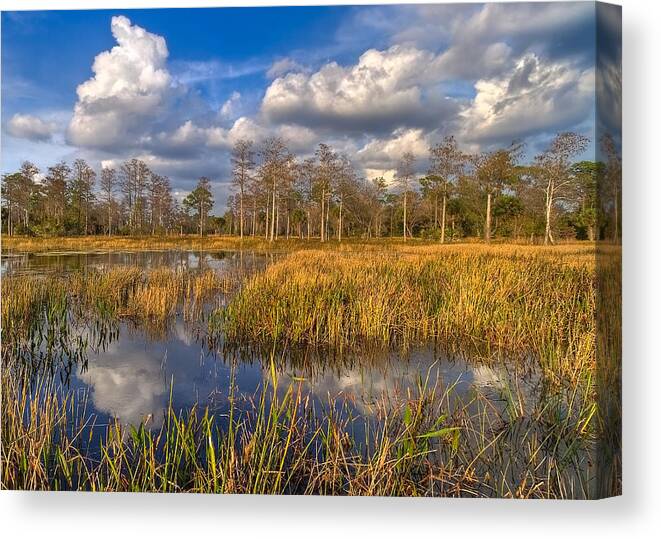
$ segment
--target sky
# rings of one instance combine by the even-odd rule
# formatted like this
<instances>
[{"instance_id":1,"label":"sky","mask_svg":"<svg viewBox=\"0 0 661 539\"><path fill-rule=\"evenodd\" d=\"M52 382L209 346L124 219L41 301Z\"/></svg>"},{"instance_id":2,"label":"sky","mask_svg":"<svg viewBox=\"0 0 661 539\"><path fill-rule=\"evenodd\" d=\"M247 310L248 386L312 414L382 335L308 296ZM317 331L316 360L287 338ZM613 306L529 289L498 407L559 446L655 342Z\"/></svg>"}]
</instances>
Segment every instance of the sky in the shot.
<instances>
[{"instance_id":1,"label":"sky","mask_svg":"<svg viewBox=\"0 0 661 539\"><path fill-rule=\"evenodd\" d=\"M298 156L310 155L321 141L346 154L365 177L391 177L403 152L415 154L419 172L425 171L429 146L452 134L466 151L483 151L525 139L527 158L544 149L557 132L571 130L595 138L595 8L592 2L549 3L417 5L2 12L2 173L16 170L26 158L43 169L61 160L86 159L98 170L138 156L157 172L169 176L177 197L184 197L203 174L211 179L218 208L222 208L230 191L230 150L241 137L260 141L269 136L281 136Z\"/></svg>"}]
</instances>

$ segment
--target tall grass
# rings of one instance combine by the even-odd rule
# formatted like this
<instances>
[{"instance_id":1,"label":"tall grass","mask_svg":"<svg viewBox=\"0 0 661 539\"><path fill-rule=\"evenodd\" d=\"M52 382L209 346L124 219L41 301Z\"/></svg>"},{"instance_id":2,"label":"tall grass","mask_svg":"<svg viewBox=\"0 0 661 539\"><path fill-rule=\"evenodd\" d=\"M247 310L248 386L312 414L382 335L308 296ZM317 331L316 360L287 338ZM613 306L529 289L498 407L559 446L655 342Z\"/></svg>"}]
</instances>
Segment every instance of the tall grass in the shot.
<instances>
[{"instance_id":1,"label":"tall grass","mask_svg":"<svg viewBox=\"0 0 661 539\"><path fill-rule=\"evenodd\" d=\"M2 488L107 491L195 492L409 496L480 496L589 498L593 482L586 464L585 430L590 430L590 418L567 399L536 408L527 416L515 402L525 397L514 392L510 409L501 412L480 398L464 403L455 400L451 384L441 392L430 377L421 377L417 386L396 403L384 400L378 404L378 421L365 420L363 437L355 436L355 421L345 403L332 398L323 412L317 409L299 381L282 384L272 366L262 388L252 400L236 394L232 384L229 410L220 420L206 410L177 411L170 404L161 427L153 432L148 425L125 426L116 421L101 426L85 409L86 396L65 391L46 382L30 382L2 373ZM103 432L97 447L93 441L100 428ZM561 421L554 414L563 413Z\"/></svg>"},{"instance_id":2,"label":"tall grass","mask_svg":"<svg viewBox=\"0 0 661 539\"><path fill-rule=\"evenodd\" d=\"M130 320L152 335L162 336L175 315L180 313L184 320L196 322L202 319L204 311L221 304L225 295L239 283L239 278L231 273L218 274L211 270L201 271L163 268L150 270L129 266L114 268L104 272L95 270L55 276L25 275L9 276L2 279L2 356L5 366L16 366L33 371L53 370L58 366L70 371L77 364L84 363L88 348L101 349L116 333L118 320Z\"/></svg>"},{"instance_id":3,"label":"tall grass","mask_svg":"<svg viewBox=\"0 0 661 539\"><path fill-rule=\"evenodd\" d=\"M593 261L578 262L570 257L551 260L547 256L451 251L444 255L388 255L307 251L292 254L251 278L216 319L222 321L222 329L230 339L248 342L282 341L287 343L350 347L361 343L398 344L405 346L433 339L448 343L474 344L488 356L502 350L523 356L534 354L551 376L575 376L594 363L595 315L595 273Z\"/></svg>"},{"instance_id":4,"label":"tall grass","mask_svg":"<svg viewBox=\"0 0 661 539\"><path fill-rule=\"evenodd\" d=\"M220 275L213 272L127 267L54 276L9 276L2 279L2 348L1 487L15 489L62 489L108 491L205 492L425 496L479 496L581 498L619 493L620 380L619 255L606 250L596 264L594 248L574 244L550 249L525 246L445 246L420 243L349 242L315 251L308 242L290 241L284 248L297 251L247 280L241 275ZM364 345L407 347L430 340L495 361L506 355L538 361L544 373L537 398L521 390L516 379L501 387L497 404L477 393L463 400L451 386L421 375L416 388L395 401L383 399L374 405L374 418L354 417L350 403L331 397L321 410L301 380L286 382L279 378L282 359L267 355L264 384L255 395L246 397L230 383L229 408L220 415L205 409L177 410L170 403L157 430L150 425L101 424L87 409L87 395L68 391L43 372L19 368L29 362L48 362L52 354L83 358L87 342L80 342L79 326L94 327L102 340L106 323L128 318L143 327L164 325L177 314L197 322L210 305L217 309L209 322L227 345L247 345L272 349L311 346L335 352L360 351ZM137 247L142 240L125 238L124 248ZM198 239L186 238L175 244L182 248ZM85 239L89 248L102 238ZM31 248L46 246L37 239Z\"/></svg>"},{"instance_id":5,"label":"tall grass","mask_svg":"<svg viewBox=\"0 0 661 539\"><path fill-rule=\"evenodd\" d=\"M120 317L163 319L173 315L178 306L192 317L197 306L221 293L227 293L237 285L236 277L231 274L220 274L210 270L201 271L164 268L148 270L135 266L113 268L107 271L92 270L55 276L23 275L5 277L2 281L2 326L9 332L43 321L43 317L55 306L63 304L69 308L81 307Z\"/></svg>"}]
</instances>

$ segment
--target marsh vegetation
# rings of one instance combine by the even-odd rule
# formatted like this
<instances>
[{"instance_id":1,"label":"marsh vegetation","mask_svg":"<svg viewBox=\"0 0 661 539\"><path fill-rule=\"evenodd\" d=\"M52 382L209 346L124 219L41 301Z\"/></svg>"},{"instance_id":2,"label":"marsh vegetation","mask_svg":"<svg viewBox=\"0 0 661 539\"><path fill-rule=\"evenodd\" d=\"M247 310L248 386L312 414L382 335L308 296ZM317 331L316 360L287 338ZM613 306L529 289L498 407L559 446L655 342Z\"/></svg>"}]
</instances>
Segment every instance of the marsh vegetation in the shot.
<instances>
[{"instance_id":1,"label":"marsh vegetation","mask_svg":"<svg viewBox=\"0 0 661 539\"><path fill-rule=\"evenodd\" d=\"M587 498L620 489L617 449L606 459L599 457L605 439L618 444L619 418L601 393L619 389L618 362L599 370L596 346L617 347L618 343L600 341L599 321L595 317L599 277L595 247L577 244L548 248L519 245L442 245L417 242L349 242L319 249L297 241L255 245L254 251L199 252L163 251L139 255L26 253L44 249L44 240L14 240L4 243L25 253L4 258L2 289L2 488L432 496L485 496ZM88 238L75 247L100 242L126 244L133 240ZM607 247L602 257L617 263L617 247ZM229 247L236 239L218 238L218 243ZM606 468L611 480L599 479Z\"/></svg>"}]
</instances>

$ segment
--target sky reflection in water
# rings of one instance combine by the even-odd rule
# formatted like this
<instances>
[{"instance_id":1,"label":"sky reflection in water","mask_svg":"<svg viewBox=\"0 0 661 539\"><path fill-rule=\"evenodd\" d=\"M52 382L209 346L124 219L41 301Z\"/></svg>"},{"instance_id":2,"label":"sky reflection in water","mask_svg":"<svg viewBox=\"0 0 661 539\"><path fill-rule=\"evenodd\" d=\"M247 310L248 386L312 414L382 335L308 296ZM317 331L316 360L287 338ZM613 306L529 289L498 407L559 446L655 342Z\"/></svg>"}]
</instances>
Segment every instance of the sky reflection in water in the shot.
<instances>
[{"instance_id":1,"label":"sky reflection in water","mask_svg":"<svg viewBox=\"0 0 661 539\"><path fill-rule=\"evenodd\" d=\"M238 396L250 397L271 379L268 358L252 356L248 358L209 348L202 325L190 324L177 317L160 336L148 335L128 322L120 322L118 337L102 349L89 352L87 366L77 369L68 381L70 389L88 389L91 403L101 422L116 418L127 425L145 422L154 430L163 423L163 412L171 398L175 411L187 411L196 404L221 414L228 409L229 387L233 375ZM336 396L352 415L368 417L376 413L379 401L402 402L410 391L414 393L419 380L427 378L442 392L451 383L456 397L468 399L478 391L496 402L502 400L501 389L507 385L512 376L504 366L494 367L440 356L428 346L407 353L387 352L369 358L348 356L340 360L321 356L306 362L307 368L295 367L290 360L278 361L279 391L284 392L294 379L304 378L304 386L321 409ZM241 267L248 272L262 268L273 260L273 255L247 253L154 251L136 252L9 256L2 259L2 274L68 272L89 268L104 269L114 265L139 265L145 268L172 267L211 269L222 272Z\"/></svg>"}]
</instances>

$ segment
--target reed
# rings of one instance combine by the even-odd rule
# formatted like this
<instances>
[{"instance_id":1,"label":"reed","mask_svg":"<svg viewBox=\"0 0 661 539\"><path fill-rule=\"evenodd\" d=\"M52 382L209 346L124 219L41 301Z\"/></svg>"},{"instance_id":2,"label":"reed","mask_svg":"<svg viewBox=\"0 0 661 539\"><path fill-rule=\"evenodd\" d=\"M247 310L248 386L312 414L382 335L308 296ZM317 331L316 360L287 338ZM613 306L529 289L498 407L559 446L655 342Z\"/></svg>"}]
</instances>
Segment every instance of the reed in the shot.
<instances>
[{"instance_id":1,"label":"reed","mask_svg":"<svg viewBox=\"0 0 661 539\"><path fill-rule=\"evenodd\" d=\"M589 498L595 479L586 471L592 418L575 400L563 397L535 409L527 416L514 404L513 411L499 411L479 397L466 403L456 401L451 384L441 393L431 377L421 378L417 386L396 403L384 400L374 405L378 421L365 420L363 437L355 436L355 420L339 398L330 398L323 411L316 409L301 381L282 382L272 366L260 391L250 398L232 393L229 411L219 419L205 410L178 411L168 406L161 427L153 431L147 423L128 427L115 420L104 426L86 411L86 396L69 392L43 381L33 382L2 372L2 489L118 491L409 496L477 496ZM513 389L513 401L524 398ZM98 445L92 440L102 431Z\"/></svg>"},{"instance_id":2,"label":"reed","mask_svg":"<svg viewBox=\"0 0 661 539\"><path fill-rule=\"evenodd\" d=\"M183 311L189 313L200 303L232 290L238 283L234 275L217 273L211 270L200 271L163 268L147 270L134 266L112 268L107 271L87 271L54 276L27 275L9 276L2 279L2 324L8 331L19 326L25 327L43 320L44 314L56 304L63 303L72 308L95 309L99 312L121 317L164 319L174 314L177 307L184 307Z\"/></svg>"},{"instance_id":3,"label":"reed","mask_svg":"<svg viewBox=\"0 0 661 539\"><path fill-rule=\"evenodd\" d=\"M433 339L446 343L475 344L487 358L500 351L521 356L534 355L552 377L572 377L594 364L595 314L595 269L593 260L577 261L571 254L554 256L488 251L475 253L455 250L440 256L433 254L398 255L342 253L314 251L294 253L251 278L215 319L230 340L249 342L281 342L347 348L366 343L408 346Z\"/></svg>"},{"instance_id":4,"label":"reed","mask_svg":"<svg viewBox=\"0 0 661 539\"><path fill-rule=\"evenodd\" d=\"M620 382L619 251L576 244L547 248L519 245L441 245L416 242L354 241L313 250L314 243L291 241L278 246L294 252L252 277L201 271L125 267L52 276L18 275L2 279L1 487L15 489L417 496L475 496L588 498L620 492ZM216 310L207 321L225 345L253 346L274 350L309 346L346 353L373 345L398 349L433 340L486 361L521 360L538 362L543 371L541 395L532 403L514 378L499 388L501 407L478 393L462 400L452 387L422 374L416 388L395 401L384 398L372 406L371 416L353 417L350 405L337 396L320 405L306 389L305 380L282 380L283 359L267 353L262 387L253 395L241 395L231 383L228 409L221 414L197 408L183 412L167 405L160 428L150 424L124 425L114 420L103 426L87 409L87 394L71 392L48 376L48 369L23 369L24 364L46 364L54 353L70 360L86 355L80 327L101 328L125 318L142 327L165 324L176 315L199 322L210 307Z\"/></svg>"},{"instance_id":5,"label":"reed","mask_svg":"<svg viewBox=\"0 0 661 539\"><path fill-rule=\"evenodd\" d=\"M5 365L15 365L28 371L40 372L63 366L69 373L76 364L84 364L89 348L98 349L106 346L117 332L117 323L121 320L130 321L151 335L159 337L165 333L176 314L180 314L185 321L196 323L203 319L207 311L222 304L226 295L240 283L239 276L232 274L221 274L208 270L203 271L162 268L148 271L137 267L119 267L104 271L88 271L55 276L29 275L8 276L2 279L2 358Z\"/></svg>"}]
</instances>

